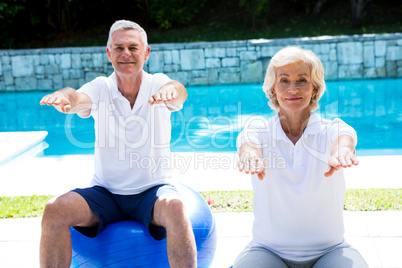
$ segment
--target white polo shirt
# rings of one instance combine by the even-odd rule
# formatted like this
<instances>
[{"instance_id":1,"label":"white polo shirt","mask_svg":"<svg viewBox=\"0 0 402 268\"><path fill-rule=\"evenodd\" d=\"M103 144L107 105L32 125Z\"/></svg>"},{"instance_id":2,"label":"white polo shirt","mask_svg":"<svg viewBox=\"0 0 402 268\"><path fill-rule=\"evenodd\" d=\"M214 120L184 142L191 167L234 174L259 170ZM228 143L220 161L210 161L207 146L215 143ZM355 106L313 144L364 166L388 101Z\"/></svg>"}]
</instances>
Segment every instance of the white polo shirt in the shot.
<instances>
[{"instance_id":1,"label":"white polo shirt","mask_svg":"<svg viewBox=\"0 0 402 268\"><path fill-rule=\"evenodd\" d=\"M332 121L320 118L317 114L311 114L308 125L299 141L294 145L285 134L281 126L278 115L274 116L270 120L254 118L239 135L237 142L238 150L246 140L262 146L262 153L266 167L266 176L261 182L256 175L252 175L252 183L254 191L254 210L253 239L249 246L260 246L265 247L283 258L298 261L305 261L319 256L329 250L339 247L346 247L350 245L344 240L343 210L345 193L345 182L342 168L329 177L325 177L324 173L329 170L328 160L329 161L332 142L341 134L349 134L357 143L357 138L355 130L338 118Z\"/></svg>"},{"instance_id":2,"label":"white polo shirt","mask_svg":"<svg viewBox=\"0 0 402 268\"><path fill-rule=\"evenodd\" d=\"M97 185L105 187L112 193L126 195L139 193L153 186L168 182L171 177L170 164L170 150L171 128L170 117L171 113L165 104L149 105L148 99L164 85L171 81L165 74L149 74L143 71L143 78L137 98L132 109L128 100L118 90L115 73L107 77L99 77L81 87L78 92L84 92L91 98L93 105L91 113L95 121L95 173L91 185Z\"/></svg>"}]
</instances>

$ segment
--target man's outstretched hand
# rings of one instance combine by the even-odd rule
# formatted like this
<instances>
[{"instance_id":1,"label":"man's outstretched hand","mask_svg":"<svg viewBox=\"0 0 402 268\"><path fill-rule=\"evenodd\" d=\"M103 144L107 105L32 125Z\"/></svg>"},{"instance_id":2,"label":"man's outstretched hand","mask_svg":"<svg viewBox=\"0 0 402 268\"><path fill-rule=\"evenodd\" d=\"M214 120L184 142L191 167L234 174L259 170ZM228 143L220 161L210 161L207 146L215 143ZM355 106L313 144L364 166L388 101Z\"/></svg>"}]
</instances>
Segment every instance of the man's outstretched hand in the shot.
<instances>
[{"instance_id":1,"label":"man's outstretched hand","mask_svg":"<svg viewBox=\"0 0 402 268\"><path fill-rule=\"evenodd\" d=\"M66 113L70 112L71 108L71 103L68 97L67 97L62 93L56 91L56 92L53 93L45 96L41 99L40 104L41 105L45 105L52 106L60 112L65 113Z\"/></svg>"},{"instance_id":2,"label":"man's outstretched hand","mask_svg":"<svg viewBox=\"0 0 402 268\"><path fill-rule=\"evenodd\" d=\"M167 84L162 87L154 94L151 97L148 101L148 102L151 106L155 104L170 102L176 99L178 95L178 92L174 85L168 84Z\"/></svg>"}]
</instances>

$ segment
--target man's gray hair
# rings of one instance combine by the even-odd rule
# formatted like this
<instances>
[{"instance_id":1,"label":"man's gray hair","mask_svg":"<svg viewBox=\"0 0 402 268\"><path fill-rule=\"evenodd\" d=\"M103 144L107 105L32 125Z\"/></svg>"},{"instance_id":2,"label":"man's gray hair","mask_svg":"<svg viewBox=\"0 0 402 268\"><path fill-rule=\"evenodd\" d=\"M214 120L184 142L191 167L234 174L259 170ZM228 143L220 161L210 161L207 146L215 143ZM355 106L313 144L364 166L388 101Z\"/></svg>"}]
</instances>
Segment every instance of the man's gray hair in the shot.
<instances>
[{"instance_id":1,"label":"man's gray hair","mask_svg":"<svg viewBox=\"0 0 402 268\"><path fill-rule=\"evenodd\" d=\"M111 26L107 43L107 46L110 50L112 45L111 43L112 41L112 36L115 31L118 30L122 29L127 30L138 30L140 33L141 39L144 46L145 47L149 46L148 45L147 39L147 35L144 29L138 24L134 22L127 20L118 20Z\"/></svg>"}]
</instances>

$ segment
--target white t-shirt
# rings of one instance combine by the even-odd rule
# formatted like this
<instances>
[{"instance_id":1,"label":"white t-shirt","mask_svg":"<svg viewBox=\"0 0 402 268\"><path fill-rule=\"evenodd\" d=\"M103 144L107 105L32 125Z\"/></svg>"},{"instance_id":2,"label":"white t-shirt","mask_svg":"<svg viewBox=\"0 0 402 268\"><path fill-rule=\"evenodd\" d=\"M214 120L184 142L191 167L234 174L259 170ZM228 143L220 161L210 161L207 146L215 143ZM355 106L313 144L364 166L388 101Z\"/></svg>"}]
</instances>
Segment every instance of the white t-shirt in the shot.
<instances>
[{"instance_id":1,"label":"white t-shirt","mask_svg":"<svg viewBox=\"0 0 402 268\"><path fill-rule=\"evenodd\" d=\"M262 153L266 166L265 177L261 182L256 175L252 175L252 183L254 191L254 210L253 239L249 246L262 246L284 258L296 261L303 261L312 259L321 255L327 251L339 247L346 247L350 245L344 240L343 210L345 193L345 182L342 168L329 177L325 177L324 173L329 170L328 160L329 161L332 142L341 134L347 134L353 137L357 144L357 138L355 130L338 118L332 121L320 118L317 114L311 114L308 125L303 134L296 144L292 143L282 129L278 115L274 116L270 120L253 118L238 137L237 144L238 150L246 140L262 146Z\"/></svg>"},{"instance_id":2,"label":"white t-shirt","mask_svg":"<svg viewBox=\"0 0 402 268\"><path fill-rule=\"evenodd\" d=\"M139 193L156 185L168 182L171 177L170 164L169 166L170 152L171 126L170 119L171 111L163 104L150 105L147 100L164 85L171 81L165 74L149 74L143 71L143 78L137 98L132 109L128 100L118 90L115 73L107 77L99 77L81 87L79 91L87 94L91 99L93 104L91 114L95 121L95 173L91 185L103 186L112 193L126 195Z\"/></svg>"}]
</instances>

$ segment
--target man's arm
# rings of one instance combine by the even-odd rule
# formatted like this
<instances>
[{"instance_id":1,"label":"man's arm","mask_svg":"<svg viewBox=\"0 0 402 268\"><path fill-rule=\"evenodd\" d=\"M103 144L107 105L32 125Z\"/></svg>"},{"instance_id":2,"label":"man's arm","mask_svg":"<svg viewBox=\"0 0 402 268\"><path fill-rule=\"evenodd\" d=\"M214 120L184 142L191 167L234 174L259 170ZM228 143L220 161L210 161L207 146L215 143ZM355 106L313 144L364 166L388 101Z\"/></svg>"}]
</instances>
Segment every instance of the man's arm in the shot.
<instances>
[{"instance_id":1,"label":"man's arm","mask_svg":"<svg viewBox=\"0 0 402 268\"><path fill-rule=\"evenodd\" d=\"M63 88L51 94L45 96L40 100L40 105L45 105L52 106L60 112L65 113L77 113L81 117L88 117L90 114L92 106L92 103L90 98L87 94L79 92L72 88Z\"/></svg>"},{"instance_id":2,"label":"man's arm","mask_svg":"<svg viewBox=\"0 0 402 268\"><path fill-rule=\"evenodd\" d=\"M265 176L265 167L264 162L262 158L262 152L261 148L257 145L251 142L246 142L241 145L239 152L239 158L238 167L240 172L244 171L247 174L251 173L252 174L258 174L258 178L262 181Z\"/></svg>"},{"instance_id":3,"label":"man's arm","mask_svg":"<svg viewBox=\"0 0 402 268\"><path fill-rule=\"evenodd\" d=\"M331 152L331 156L329 162L330 168L331 169L324 174L325 177L329 177L333 175L333 173L341 168L351 167L353 165L358 165L359 162L355 155L355 145L353 138L349 135L344 134L335 139L332 145Z\"/></svg>"},{"instance_id":4,"label":"man's arm","mask_svg":"<svg viewBox=\"0 0 402 268\"><path fill-rule=\"evenodd\" d=\"M170 81L159 89L156 93L152 95L150 99L148 101L150 105L158 104L163 102L163 104L164 102L169 109L170 110L175 111L180 109L187 98L187 93L186 89L183 84L177 81Z\"/></svg>"}]
</instances>

